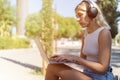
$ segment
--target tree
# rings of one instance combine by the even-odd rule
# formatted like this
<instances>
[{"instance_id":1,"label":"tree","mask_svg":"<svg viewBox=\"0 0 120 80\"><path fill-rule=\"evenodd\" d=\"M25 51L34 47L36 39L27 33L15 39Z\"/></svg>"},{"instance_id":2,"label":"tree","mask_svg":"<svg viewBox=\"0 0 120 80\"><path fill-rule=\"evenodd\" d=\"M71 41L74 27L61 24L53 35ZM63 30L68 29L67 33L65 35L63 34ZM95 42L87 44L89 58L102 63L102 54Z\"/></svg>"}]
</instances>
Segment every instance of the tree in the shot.
<instances>
[{"instance_id":1,"label":"tree","mask_svg":"<svg viewBox=\"0 0 120 80\"><path fill-rule=\"evenodd\" d=\"M51 53L53 53L53 46L54 32L53 24L52 19L52 4L53 0L43 0L42 3L42 9L40 14L41 18L40 21L41 21L41 25L42 29L41 27L40 39L41 39L44 46L45 51L48 56L50 57ZM45 63L44 60L42 64L43 68L42 66L43 69L42 70L43 74L45 74Z\"/></svg>"},{"instance_id":2,"label":"tree","mask_svg":"<svg viewBox=\"0 0 120 80\"><path fill-rule=\"evenodd\" d=\"M116 34L117 36L118 31L117 22L119 21L118 17L120 16L120 12L117 11L117 8L118 4L117 0L111 0L113 1L109 0L97 0L97 3L101 9L107 21L111 27L111 32L112 38L115 38Z\"/></svg>"},{"instance_id":3,"label":"tree","mask_svg":"<svg viewBox=\"0 0 120 80\"><path fill-rule=\"evenodd\" d=\"M52 53L53 42L54 36L54 29L52 21L52 4L53 0L43 0L41 14L41 19L40 19L42 26L41 24L42 30L40 31L42 31L40 35L41 37L41 39L44 45L46 50L51 53ZM52 54L47 54L50 55Z\"/></svg>"},{"instance_id":4,"label":"tree","mask_svg":"<svg viewBox=\"0 0 120 80\"><path fill-rule=\"evenodd\" d=\"M15 23L15 19L14 8L11 6L9 1L7 0L0 0L0 36L11 36L12 34L12 25L16 24Z\"/></svg>"},{"instance_id":5,"label":"tree","mask_svg":"<svg viewBox=\"0 0 120 80\"><path fill-rule=\"evenodd\" d=\"M40 33L41 33L41 26L40 17L39 13L35 13L30 15L29 15L26 20L25 29L26 30L25 35L28 37L33 38Z\"/></svg>"},{"instance_id":6,"label":"tree","mask_svg":"<svg viewBox=\"0 0 120 80\"><path fill-rule=\"evenodd\" d=\"M26 18L28 14L28 4L29 0L16 0L17 2L17 6L16 4L17 8L17 25L16 29L17 35L24 36L25 29L23 28L25 28L25 24Z\"/></svg>"},{"instance_id":7,"label":"tree","mask_svg":"<svg viewBox=\"0 0 120 80\"><path fill-rule=\"evenodd\" d=\"M80 39L80 35L78 34L81 29L82 28L76 20L75 18L69 17L65 17L58 15L60 14L54 14L54 11L53 13L53 17L56 15L58 20L57 23L58 23L58 27L57 34L54 35L57 35L57 38L71 38L74 39L72 38L76 39ZM28 16L26 22L26 28L25 26L26 30L26 33L25 31L26 36L31 37L35 37L36 35L40 35L38 36L42 37L41 33L42 31L42 24L41 26L42 23L41 12L39 13L35 13ZM54 34L54 31L53 32Z\"/></svg>"},{"instance_id":8,"label":"tree","mask_svg":"<svg viewBox=\"0 0 120 80\"><path fill-rule=\"evenodd\" d=\"M58 26L59 24L58 33L58 38L64 37L65 38L72 38L76 35L79 30L81 30L81 28L82 28L76 20L75 18L70 17L66 17L58 16Z\"/></svg>"}]
</instances>

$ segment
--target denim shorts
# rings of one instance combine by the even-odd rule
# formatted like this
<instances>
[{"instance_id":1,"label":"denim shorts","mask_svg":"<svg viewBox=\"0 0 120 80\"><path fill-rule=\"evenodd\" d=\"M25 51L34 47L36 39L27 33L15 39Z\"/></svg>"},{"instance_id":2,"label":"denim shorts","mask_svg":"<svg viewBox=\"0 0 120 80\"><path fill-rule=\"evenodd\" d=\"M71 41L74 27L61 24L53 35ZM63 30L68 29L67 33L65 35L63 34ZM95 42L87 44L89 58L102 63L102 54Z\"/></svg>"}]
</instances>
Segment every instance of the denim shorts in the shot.
<instances>
[{"instance_id":1,"label":"denim shorts","mask_svg":"<svg viewBox=\"0 0 120 80\"><path fill-rule=\"evenodd\" d=\"M92 77L93 79L94 80L114 80L114 77L112 71L109 70L105 73L107 74L101 75L103 74L97 74L89 70L85 69L84 68L84 73Z\"/></svg>"}]
</instances>

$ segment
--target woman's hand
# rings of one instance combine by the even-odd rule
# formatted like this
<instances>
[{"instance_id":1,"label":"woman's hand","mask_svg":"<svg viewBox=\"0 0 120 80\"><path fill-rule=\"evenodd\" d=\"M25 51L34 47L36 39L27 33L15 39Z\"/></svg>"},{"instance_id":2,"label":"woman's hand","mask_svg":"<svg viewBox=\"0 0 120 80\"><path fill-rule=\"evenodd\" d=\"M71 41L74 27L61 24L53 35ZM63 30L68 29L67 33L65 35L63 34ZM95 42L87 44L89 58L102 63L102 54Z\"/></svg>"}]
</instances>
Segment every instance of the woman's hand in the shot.
<instances>
[{"instance_id":1,"label":"woman's hand","mask_svg":"<svg viewBox=\"0 0 120 80\"><path fill-rule=\"evenodd\" d=\"M59 62L69 62L76 63L78 58L80 58L78 56L70 55L55 55L53 56L52 56L50 60L56 61Z\"/></svg>"}]
</instances>

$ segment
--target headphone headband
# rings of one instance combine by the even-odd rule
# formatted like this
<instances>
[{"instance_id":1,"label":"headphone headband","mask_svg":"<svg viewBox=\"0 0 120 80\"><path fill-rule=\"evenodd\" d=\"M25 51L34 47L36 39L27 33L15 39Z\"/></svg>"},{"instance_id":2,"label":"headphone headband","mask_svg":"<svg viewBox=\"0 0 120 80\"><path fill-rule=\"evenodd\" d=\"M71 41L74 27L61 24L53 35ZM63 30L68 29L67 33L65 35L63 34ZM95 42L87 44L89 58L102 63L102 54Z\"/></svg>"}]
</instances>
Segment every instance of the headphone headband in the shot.
<instances>
[{"instance_id":1,"label":"headphone headband","mask_svg":"<svg viewBox=\"0 0 120 80\"><path fill-rule=\"evenodd\" d=\"M98 11L96 7L94 7L93 3L89 0L84 0L81 2L85 2L89 4L89 8L87 9L87 13L90 19L91 18L92 19L96 17L98 13Z\"/></svg>"},{"instance_id":2,"label":"headphone headband","mask_svg":"<svg viewBox=\"0 0 120 80\"><path fill-rule=\"evenodd\" d=\"M90 0L84 0L81 2L87 2L91 7L95 7L94 6Z\"/></svg>"}]
</instances>

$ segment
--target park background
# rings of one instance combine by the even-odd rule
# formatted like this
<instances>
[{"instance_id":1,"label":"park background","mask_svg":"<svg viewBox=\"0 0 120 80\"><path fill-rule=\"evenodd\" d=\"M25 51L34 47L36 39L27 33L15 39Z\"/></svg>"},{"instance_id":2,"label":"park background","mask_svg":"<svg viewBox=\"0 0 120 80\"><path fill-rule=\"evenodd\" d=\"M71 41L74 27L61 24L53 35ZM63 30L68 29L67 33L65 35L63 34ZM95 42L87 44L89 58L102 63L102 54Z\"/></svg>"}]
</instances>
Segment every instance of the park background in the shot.
<instances>
[{"instance_id":1,"label":"park background","mask_svg":"<svg viewBox=\"0 0 120 80\"><path fill-rule=\"evenodd\" d=\"M8 59L11 58L12 52L14 55L14 51L20 51L17 53L22 52L24 52L24 54L28 54L27 53L31 54L40 53L33 50L37 48L35 42L34 44L34 40L35 36L39 36L39 37L43 44L45 48L47 54L48 56L52 55L48 53L58 52L62 52L61 53L68 49L68 50L73 51L73 53L77 51L75 50L80 48L81 44L81 39L82 29L80 25L76 22L74 9L75 7L81 0L1 0L0 3L1 10L0 11L1 16L0 20L0 39L1 59L2 59L14 62L14 63L26 65L18 61L18 62L13 60L16 59L24 60L23 57L18 58L17 54L16 53L18 52L15 52L15 56L16 55L14 59ZM103 11L103 13L106 19L110 25L112 29L112 34L113 38L112 43L112 47L118 50L119 51L120 43L120 34L119 30L120 24L119 20L120 12L119 13L120 7L120 2L116 0L112 1L106 0L107 1L101 0L93 0L97 2L100 7ZM43 59L38 59L38 55L36 59L36 57L33 58L39 61L35 65L39 66L43 68L45 64L44 65L45 62L41 60ZM41 71L37 70L36 74L37 74L42 71L43 75L45 71L39 70ZM118 69L119 67L115 62L114 66L117 66ZM37 66L35 69L33 67L32 69L36 71ZM80 51L78 49L77 53ZM41 58L40 56L39 54L39 58ZM31 65L27 65L27 67L29 66ZM119 52L115 52L118 53L120 53ZM116 54L118 55L117 57L120 55ZM117 71L116 74L118 73Z\"/></svg>"}]
</instances>

